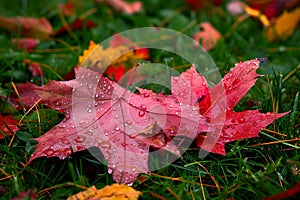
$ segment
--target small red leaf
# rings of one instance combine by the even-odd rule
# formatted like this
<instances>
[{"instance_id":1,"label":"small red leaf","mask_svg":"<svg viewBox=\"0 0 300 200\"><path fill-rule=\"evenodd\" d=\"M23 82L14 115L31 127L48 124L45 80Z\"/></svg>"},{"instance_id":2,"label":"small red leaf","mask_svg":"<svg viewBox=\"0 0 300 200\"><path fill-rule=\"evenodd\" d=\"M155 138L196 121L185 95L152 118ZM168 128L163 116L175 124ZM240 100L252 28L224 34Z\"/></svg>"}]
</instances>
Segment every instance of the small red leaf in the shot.
<instances>
[{"instance_id":1,"label":"small red leaf","mask_svg":"<svg viewBox=\"0 0 300 200\"><path fill-rule=\"evenodd\" d=\"M11 115L6 116L2 116L0 113L0 139L2 139L7 135L13 135L11 134L16 132L20 128L16 125L20 125L19 124L18 120L14 119L13 119Z\"/></svg>"},{"instance_id":2,"label":"small red leaf","mask_svg":"<svg viewBox=\"0 0 300 200\"><path fill-rule=\"evenodd\" d=\"M11 32L16 34L20 33L21 36L35 38L47 39L52 33L52 27L49 21L45 18L36 18L16 17L8 18L0 16L0 27L4 28Z\"/></svg>"},{"instance_id":3,"label":"small red leaf","mask_svg":"<svg viewBox=\"0 0 300 200\"><path fill-rule=\"evenodd\" d=\"M211 24L207 22L204 22L199 25L201 30L199 32L195 33L193 37L197 44L200 43L205 50L208 50L213 49L217 42L221 37L221 35ZM201 40L201 43L200 42Z\"/></svg>"},{"instance_id":4,"label":"small red leaf","mask_svg":"<svg viewBox=\"0 0 300 200\"><path fill-rule=\"evenodd\" d=\"M34 38L15 38L11 40L13 41L12 42L17 48L17 49L21 50L25 50L30 51L35 48L38 44L38 40Z\"/></svg>"},{"instance_id":5,"label":"small red leaf","mask_svg":"<svg viewBox=\"0 0 300 200\"><path fill-rule=\"evenodd\" d=\"M23 109L22 104L26 110L27 109L31 107L39 100L39 96L36 94L35 89L39 87L38 86L32 83L26 83L24 84L18 84L17 86L17 90L19 94L19 98L18 96L15 92L10 95L9 102L14 105L17 109L21 110Z\"/></svg>"},{"instance_id":6,"label":"small red leaf","mask_svg":"<svg viewBox=\"0 0 300 200\"><path fill-rule=\"evenodd\" d=\"M140 12L142 8L142 3L139 1L131 2L129 3L123 0L95 0L95 2L100 3L104 3L110 6L117 11L120 11L127 14L132 14Z\"/></svg>"},{"instance_id":7,"label":"small red leaf","mask_svg":"<svg viewBox=\"0 0 300 200\"><path fill-rule=\"evenodd\" d=\"M63 26L56 31L53 35L56 37L66 33L68 32L68 28L70 28L74 30L83 30L81 29L86 28L86 30L89 30L97 26L97 23L91 20L89 20L83 21L83 20L79 18L75 20L71 23L71 24Z\"/></svg>"}]
</instances>

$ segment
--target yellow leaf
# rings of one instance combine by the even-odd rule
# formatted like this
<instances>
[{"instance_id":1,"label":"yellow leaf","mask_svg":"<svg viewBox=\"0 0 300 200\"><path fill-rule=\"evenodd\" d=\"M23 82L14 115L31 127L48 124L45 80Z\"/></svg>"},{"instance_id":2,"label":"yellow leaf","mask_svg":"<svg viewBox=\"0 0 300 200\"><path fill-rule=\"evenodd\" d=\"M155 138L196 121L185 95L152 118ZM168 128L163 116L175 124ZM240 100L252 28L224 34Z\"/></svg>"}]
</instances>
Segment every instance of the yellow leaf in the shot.
<instances>
[{"instance_id":1,"label":"yellow leaf","mask_svg":"<svg viewBox=\"0 0 300 200\"><path fill-rule=\"evenodd\" d=\"M298 8L290 12L285 11L283 14L276 19L275 23L270 26L267 30L267 36L270 41L274 41L278 39L284 39L292 35L299 22L300 18L300 8Z\"/></svg>"},{"instance_id":2,"label":"yellow leaf","mask_svg":"<svg viewBox=\"0 0 300 200\"><path fill-rule=\"evenodd\" d=\"M131 48L124 46L109 47L105 49L100 45L95 44L92 40L90 43L88 50L84 50L83 56L79 56L79 66L86 67L97 67L99 70L104 69L110 65L114 65L124 63L129 60L133 61L141 58L140 57L139 55L135 55L133 50Z\"/></svg>"},{"instance_id":3,"label":"yellow leaf","mask_svg":"<svg viewBox=\"0 0 300 200\"><path fill-rule=\"evenodd\" d=\"M258 10L251 8L248 6L244 4L242 4L242 5L244 9L247 14L260 20L263 25L267 27L270 25L270 22L266 16L266 15L263 14Z\"/></svg>"},{"instance_id":4,"label":"yellow leaf","mask_svg":"<svg viewBox=\"0 0 300 200\"><path fill-rule=\"evenodd\" d=\"M93 186L84 191L71 196L69 196L67 200L89 200L87 199L100 200L137 200L141 192L134 190L133 188L126 185L112 184L114 185L108 186L107 186L99 190L97 190L95 186Z\"/></svg>"}]
</instances>

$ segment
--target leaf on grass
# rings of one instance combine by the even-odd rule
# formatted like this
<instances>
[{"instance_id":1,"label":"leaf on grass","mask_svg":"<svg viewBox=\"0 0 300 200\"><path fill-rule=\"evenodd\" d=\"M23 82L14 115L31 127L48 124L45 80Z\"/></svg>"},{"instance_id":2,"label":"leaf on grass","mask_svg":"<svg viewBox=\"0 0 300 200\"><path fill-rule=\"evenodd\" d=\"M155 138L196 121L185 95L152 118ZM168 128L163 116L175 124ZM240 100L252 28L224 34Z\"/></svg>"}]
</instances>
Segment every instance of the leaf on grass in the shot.
<instances>
[{"instance_id":1,"label":"leaf on grass","mask_svg":"<svg viewBox=\"0 0 300 200\"><path fill-rule=\"evenodd\" d=\"M41 77L42 85L44 82L44 78L43 71L40 65L40 63L31 61L32 60L27 59L23 59L23 61L27 66L28 64L28 69L32 72L32 76L39 76Z\"/></svg>"},{"instance_id":2,"label":"leaf on grass","mask_svg":"<svg viewBox=\"0 0 300 200\"><path fill-rule=\"evenodd\" d=\"M200 29L200 31L194 34L193 39L198 43L200 43L205 50L209 50L213 48L217 43L218 40L222 37L220 33L208 22L204 22L199 25Z\"/></svg>"},{"instance_id":3,"label":"leaf on grass","mask_svg":"<svg viewBox=\"0 0 300 200\"><path fill-rule=\"evenodd\" d=\"M43 156L51 157L56 156L63 159L75 152L95 146L100 149L108 163L108 172L113 174L114 180L123 183L132 183L140 173L149 173L148 164L148 155L150 146L167 150L179 156L180 143L177 147L172 140L173 137L187 137L192 139L197 138L198 146L208 151L225 155L225 143L245 138L258 137L258 132L277 119L288 113L277 114L271 113L263 114L256 110L239 112L232 111L234 107L255 83L259 75L255 72L259 65L259 60L256 59L236 64L235 68L226 75L218 85L209 88L204 77L197 72L194 66L177 77L172 77L171 83L172 95L157 94L147 89L138 89L138 93L133 93L124 89L116 83L102 76L98 73L84 68L76 68L76 79L64 82L52 81L48 84L36 89L42 99L42 102L52 108L65 111L65 119L47 133L36 139L38 143L36 150L32 155L29 162L36 158Z\"/></svg>"},{"instance_id":4,"label":"leaf on grass","mask_svg":"<svg viewBox=\"0 0 300 200\"><path fill-rule=\"evenodd\" d=\"M62 35L63 34L68 33L68 28L70 28L74 30L83 30L85 28L87 30L89 30L95 27L97 27L97 23L91 20L87 20L85 21L79 18L76 18L71 24L65 25L60 28L52 34L53 36L57 37Z\"/></svg>"},{"instance_id":5,"label":"leaf on grass","mask_svg":"<svg viewBox=\"0 0 300 200\"><path fill-rule=\"evenodd\" d=\"M25 50L30 51L33 49L38 45L39 41L37 39L33 38L15 38L13 39L12 40L12 44L19 50L23 50L27 49Z\"/></svg>"},{"instance_id":6,"label":"leaf on grass","mask_svg":"<svg viewBox=\"0 0 300 200\"><path fill-rule=\"evenodd\" d=\"M67 2L69 3L61 4L58 5L59 9L61 9L62 13L66 16L70 16L74 14L75 12L75 8L73 2Z\"/></svg>"},{"instance_id":7,"label":"leaf on grass","mask_svg":"<svg viewBox=\"0 0 300 200\"><path fill-rule=\"evenodd\" d=\"M291 188L290 188L283 192L263 199L266 200L272 200L289 199L293 199L292 197L294 196L295 198L298 194L299 196L300 190L300 182L298 182L298 183Z\"/></svg>"},{"instance_id":8,"label":"leaf on grass","mask_svg":"<svg viewBox=\"0 0 300 200\"><path fill-rule=\"evenodd\" d=\"M20 191L18 196L14 198L10 199L13 200L28 200L26 199L36 200L37 197L36 192L36 187L32 192L29 188L26 192Z\"/></svg>"},{"instance_id":9,"label":"leaf on grass","mask_svg":"<svg viewBox=\"0 0 300 200\"><path fill-rule=\"evenodd\" d=\"M0 16L0 27L1 27L15 34L19 34L24 37L47 39L52 33L52 27L49 21L45 18L44 17L40 18L19 17L14 17L8 18Z\"/></svg>"},{"instance_id":10,"label":"leaf on grass","mask_svg":"<svg viewBox=\"0 0 300 200\"><path fill-rule=\"evenodd\" d=\"M18 121L19 120L14 119L11 115L6 116L2 116L0 113L0 139L2 139L7 135L11 135L20 129L18 125L20 125Z\"/></svg>"},{"instance_id":11,"label":"leaf on grass","mask_svg":"<svg viewBox=\"0 0 300 200\"><path fill-rule=\"evenodd\" d=\"M9 102L13 105L18 109L21 110L23 109L22 105L23 105L25 109L31 108L39 99L39 96L36 94L35 89L39 87L38 86L32 83L26 83L24 84L18 84L17 86L17 90L19 94L19 96L15 93L13 93L10 95Z\"/></svg>"},{"instance_id":12,"label":"leaf on grass","mask_svg":"<svg viewBox=\"0 0 300 200\"><path fill-rule=\"evenodd\" d=\"M269 40L270 41L274 41L280 39L285 39L292 35L294 32L300 20L300 8L298 8L294 10L289 12L286 11L275 20L274 24L273 24L270 26L268 28L266 33Z\"/></svg>"},{"instance_id":13,"label":"leaf on grass","mask_svg":"<svg viewBox=\"0 0 300 200\"><path fill-rule=\"evenodd\" d=\"M131 2L127 2L123 0L95 0L96 3L104 3L112 7L114 10L122 12L128 14L132 14L141 12L142 8L142 2L138 1Z\"/></svg>"},{"instance_id":14,"label":"leaf on grass","mask_svg":"<svg viewBox=\"0 0 300 200\"><path fill-rule=\"evenodd\" d=\"M109 200L137 200L141 192L134 190L133 188L126 185L112 184L114 185L107 186L101 189L97 190L95 186L93 186L84 191L68 197L67 200L84 200L89 199L98 200L102 199Z\"/></svg>"}]
</instances>

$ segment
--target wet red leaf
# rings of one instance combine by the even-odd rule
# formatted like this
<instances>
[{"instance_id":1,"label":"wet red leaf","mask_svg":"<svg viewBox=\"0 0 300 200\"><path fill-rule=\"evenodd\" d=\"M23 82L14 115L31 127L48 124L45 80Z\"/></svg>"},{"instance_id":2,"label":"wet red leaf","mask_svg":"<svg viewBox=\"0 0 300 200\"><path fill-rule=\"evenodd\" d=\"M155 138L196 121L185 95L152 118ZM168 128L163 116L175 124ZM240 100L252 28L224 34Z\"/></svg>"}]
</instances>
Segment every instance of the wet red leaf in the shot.
<instances>
[{"instance_id":1,"label":"wet red leaf","mask_svg":"<svg viewBox=\"0 0 300 200\"><path fill-rule=\"evenodd\" d=\"M198 138L197 144L202 148L208 151L225 155L224 145L228 142L258 136L258 132L278 118L288 113L276 114L271 113L261 114L258 110L238 112L233 111L233 108L255 83L259 75L255 72L259 64L258 59L236 64L235 68L228 73L218 85L209 89L204 77L197 72L194 66L177 77L171 78L172 95L157 94L149 90L139 89L139 93L131 93L114 82L89 69L81 68L76 68L76 79L62 82L52 81L48 84L36 89L42 99L42 103L52 108L65 111L65 119L47 133L36 139L38 144L29 161L42 156L65 158L73 152L79 151L95 146L100 149L108 163L108 173L113 173L114 180L123 183L130 183L135 180L140 173L149 173L148 164L148 155L150 146L160 149L164 149L179 155L178 147L173 143L172 138L178 136L192 138Z\"/></svg>"},{"instance_id":2,"label":"wet red leaf","mask_svg":"<svg viewBox=\"0 0 300 200\"><path fill-rule=\"evenodd\" d=\"M2 139L7 135L13 135L11 134L15 132L20 129L19 128L17 125L19 125L19 124L18 120L14 119L11 115L6 116L2 116L0 113L0 139Z\"/></svg>"}]
</instances>

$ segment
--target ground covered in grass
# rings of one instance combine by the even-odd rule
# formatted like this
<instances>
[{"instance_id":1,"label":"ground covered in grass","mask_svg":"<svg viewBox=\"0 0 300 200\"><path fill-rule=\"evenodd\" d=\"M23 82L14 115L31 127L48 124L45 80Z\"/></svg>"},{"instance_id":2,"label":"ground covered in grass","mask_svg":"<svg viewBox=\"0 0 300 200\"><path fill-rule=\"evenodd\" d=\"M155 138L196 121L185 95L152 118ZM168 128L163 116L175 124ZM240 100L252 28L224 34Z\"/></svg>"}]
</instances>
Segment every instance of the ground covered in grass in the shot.
<instances>
[{"instance_id":1,"label":"ground covered in grass","mask_svg":"<svg viewBox=\"0 0 300 200\"><path fill-rule=\"evenodd\" d=\"M290 37L270 42L265 35L266 29L256 17L241 18L230 14L226 9L227 0L217 6L209 5L201 10L194 11L183 1L148 0L143 2L142 10L134 14L127 14L116 10L106 4L100 4L93 1L70 1L74 7L70 16L59 6L66 1L22 1L12 0L1 2L0 17L13 17L17 16L38 18L45 17L52 25L54 34L43 37L34 34L26 36L38 38L38 43L35 48L27 50L18 49L19 45L12 42L13 39L19 39L24 37L20 28L11 33L6 29L0 27L0 112L2 116L12 116L19 122L19 131L8 129L12 134L7 136L3 127L0 131L5 137L0 140L0 199L11 199L28 190L36 195L36 199L64 199L93 185L100 188L113 183L112 176L107 173L107 166L98 161L87 150L75 153L63 160L56 158L39 158L27 165L28 160L35 149L36 141L30 140L42 135L59 123L65 117L62 113L41 105L36 104L26 109L22 103L16 108L9 102L8 97L15 97L16 101L20 92L17 88L18 84L29 82L39 85L46 84L51 80L67 80L74 67L78 65L78 59L88 47L91 41L99 43L117 33L139 27L163 27L178 31L191 37L200 30L199 23L208 21L223 37L208 51L223 77L237 62L257 58L266 58L257 72L263 75L234 109L238 111L258 109L265 113L270 112L279 113L291 111L288 115L279 119L260 132L260 137L233 142L226 144L226 156L209 153L205 158L198 158L199 149L194 143L187 149L183 156L168 166L152 172L151 175L141 174L132 187L142 192L141 199L260 199L283 192L293 187L300 181L299 138L299 102L300 74L299 70L300 60L300 28L296 28ZM150 50L146 59L136 59L127 69L138 63L159 63L171 67L180 72L184 71L190 67L185 60L174 54L157 50ZM80 28L69 25L77 19L90 20L90 24L82 23ZM158 86L144 84L143 86L157 92L170 92ZM41 68L42 74L31 69L32 61ZM63 33L56 33L63 26L68 26ZM154 67L149 73L158 73ZM114 72L110 78L116 78Z\"/></svg>"}]
</instances>

